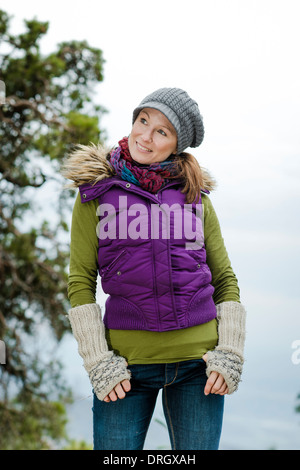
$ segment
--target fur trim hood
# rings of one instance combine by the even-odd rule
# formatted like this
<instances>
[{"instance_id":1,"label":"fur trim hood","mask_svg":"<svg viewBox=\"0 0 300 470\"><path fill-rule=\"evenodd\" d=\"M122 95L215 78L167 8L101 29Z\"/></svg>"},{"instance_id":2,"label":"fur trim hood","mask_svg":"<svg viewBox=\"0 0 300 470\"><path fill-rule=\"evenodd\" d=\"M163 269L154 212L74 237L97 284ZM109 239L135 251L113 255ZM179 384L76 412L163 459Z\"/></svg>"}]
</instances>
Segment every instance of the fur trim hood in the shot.
<instances>
[{"instance_id":1,"label":"fur trim hood","mask_svg":"<svg viewBox=\"0 0 300 470\"><path fill-rule=\"evenodd\" d=\"M87 146L78 144L75 149L68 157L64 163L61 172L64 177L72 181L67 187L72 188L77 188L84 184L95 184L100 180L114 176L116 174L114 169L110 164L107 157L111 151L100 144L96 145L92 143Z\"/></svg>"},{"instance_id":2,"label":"fur trim hood","mask_svg":"<svg viewBox=\"0 0 300 470\"><path fill-rule=\"evenodd\" d=\"M73 182L65 186L69 188L77 188L84 184L89 184L93 185L102 180L117 175L114 169L109 162L109 155L112 149L109 149L100 144L95 145L91 143L88 145L82 145L78 144L73 152L71 152L62 167L61 174L67 179L71 180ZM203 179L203 188L200 188L205 192L209 192L215 189L216 183L207 171L201 167Z\"/></svg>"}]
</instances>

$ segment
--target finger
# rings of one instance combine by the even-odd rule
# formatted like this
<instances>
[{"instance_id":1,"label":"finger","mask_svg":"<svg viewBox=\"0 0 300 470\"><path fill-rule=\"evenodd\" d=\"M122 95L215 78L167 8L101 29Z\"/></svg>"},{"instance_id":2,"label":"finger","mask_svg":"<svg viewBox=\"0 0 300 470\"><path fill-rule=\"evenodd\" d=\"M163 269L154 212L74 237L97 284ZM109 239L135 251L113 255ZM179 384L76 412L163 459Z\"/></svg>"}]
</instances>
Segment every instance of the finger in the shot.
<instances>
[{"instance_id":1,"label":"finger","mask_svg":"<svg viewBox=\"0 0 300 470\"><path fill-rule=\"evenodd\" d=\"M224 382L222 385L218 390L219 391L214 392L217 394L224 395L227 387L227 385L225 381Z\"/></svg>"},{"instance_id":2,"label":"finger","mask_svg":"<svg viewBox=\"0 0 300 470\"><path fill-rule=\"evenodd\" d=\"M110 402L110 399L108 395L103 399L103 401L108 402Z\"/></svg>"},{"instance_id":3,"label":"finger","mask_svg":"<svg viewBox=\"0 0 300 470\"><path fill-rule=\"evenodd\" d=\"M213 371L214 372L211 372L208 379L207 380L204 390L204 394L207 395L210 393L217 379L219 374L218 373Z\"/></svg>"},{"instance_id":4,"label":"finger","mask_svg":"<svg viewBox=\"0 0 300 470\"><path fill-rule=\"evenodd\" d=\"M203 355L202 358L206 363L207 361L207 353Z\"/></svg>"},{"instance_id":5,"label":"finger","mask_svg":"<svg viewBox=\"0 0 300 470\"><path fill-rule=\"evenodd\" d=\"M121 384L122 383L120 383L115 386L114 390L116 394L119 399L123 399L124 398L126 394Z\"/></svg>"},{"instance_id":6,"label":"finger","mask_svg":"<svg viewBox=\"0 0 300 470\"><path fill-rule=\"evenodd\" d=\"M215 393L215 394L219 393L220 389L221 389L225 382L225 381L222 375L220 374L218 374L218 376L211 390L211 393Z\"/></svg>"},{"instance_id":7,"label":"finger","mask_svg":"<svg viewBox=\"0 0 300 470\"><path fill-rule=\"evenodd\" d=\"M125 392L129 392L131 389L131 384L129 380L127 379L126 379L122 381L121 384Z\"/></svg>"},{"instance_id":8,"label":"finger","mask_svg":"<svg viewBox=\"0 0 300 470\"><path fill-rule=\"evenodd\" d=\"M115 390L113 390L109 393L109 397L111 401L116 401L118 397L117 396L115 392Z\"/></svg>"}]
</instances>

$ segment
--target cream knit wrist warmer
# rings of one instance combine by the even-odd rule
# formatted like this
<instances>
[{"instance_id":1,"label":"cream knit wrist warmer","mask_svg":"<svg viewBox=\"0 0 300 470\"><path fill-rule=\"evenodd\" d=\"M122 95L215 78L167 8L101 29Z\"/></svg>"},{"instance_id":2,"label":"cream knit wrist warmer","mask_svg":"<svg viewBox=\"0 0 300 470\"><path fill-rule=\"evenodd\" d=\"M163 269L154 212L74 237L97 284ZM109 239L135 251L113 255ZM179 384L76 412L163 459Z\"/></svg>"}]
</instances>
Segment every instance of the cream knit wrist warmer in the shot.
<instances>
[{"instance_id":1,"label":"cream knit wrist warmer","mask_svg":"<svg viewBox=\"0 0 300 470\"><path fill-rule=\"evenodd\" d=\"M126 379L130 379L131 375L127 368L125 358L115 355L113 351L109 351L105 336L105 327L102 320L100 306L97 304L88 304L76 307L71 309L68 316L71 324L73 334L78 343L78 350L84 362L84 366L89 375L90 380L96 395L99 400L103 400L113 389L118 383Z\"/></svg>"},{"instance_id":2,"label":"cream knit wrist warmer","mask_svg":"<svg viewBox=\"0 0 300 470\"><path fill-rule=\"evenodd\" d=\"M212 371L220 372L224 378L228 387L228 393L230 394L237 390L241 377L244 358L245 326L246 316L246 312L242 304L232 301L224 302L216 306L217 310L218 332L219 337L218 344L214 350L207 353L207 366L206 371L208 378Z\"/></svg>"}]
</instances>

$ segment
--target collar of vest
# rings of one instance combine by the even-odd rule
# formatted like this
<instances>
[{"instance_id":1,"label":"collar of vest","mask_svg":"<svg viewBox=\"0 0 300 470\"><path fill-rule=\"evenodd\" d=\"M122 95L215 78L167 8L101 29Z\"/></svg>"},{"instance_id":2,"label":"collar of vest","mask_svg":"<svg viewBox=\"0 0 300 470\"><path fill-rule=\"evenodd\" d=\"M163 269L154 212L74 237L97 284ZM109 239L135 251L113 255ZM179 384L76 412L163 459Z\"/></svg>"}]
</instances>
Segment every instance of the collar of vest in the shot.
<instances>
[{"instance_id":1,"label":"collar of vest","mask_svg":"<svg viewBox=\"0 0 300 470\"><path fill-rule=\"evenodd\" d=\"M81 202L84 203L95 199L101 196L104 192L108 191L111 187L115 186L120 187L125 190L130 192L134 192L157 203L157 196L154 194L144 190L138 186L133 183L123 180L117 176L114 176L100 181L93 185L89 184L85 184L79 187L79 190L81 198ZM159 190L157 194L162 191L170 187L180 186L180 182L176 181L172 181L167 184L161 189Z\"/></svg>"}]
</instances>

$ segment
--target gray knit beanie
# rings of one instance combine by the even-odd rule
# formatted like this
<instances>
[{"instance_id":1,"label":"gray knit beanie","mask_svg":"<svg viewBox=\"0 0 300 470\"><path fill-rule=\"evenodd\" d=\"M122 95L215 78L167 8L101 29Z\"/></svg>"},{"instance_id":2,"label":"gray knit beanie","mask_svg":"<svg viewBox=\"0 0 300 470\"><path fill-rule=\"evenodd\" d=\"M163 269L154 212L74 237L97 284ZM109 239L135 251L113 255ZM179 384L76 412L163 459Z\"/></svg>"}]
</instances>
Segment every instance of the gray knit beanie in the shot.
<instances>
[{"instance_id":1,"label":"gray knit beanie","mask_svg":"<svg viewBox=\"0 0 300 470\"><path fill-rule=\"evenodd\" d=\"M179 154L184 151L187 147L197 147L202 143L204 136L204 131L203 120L199 110L198 105L184 90L177 88L162 88L155 91L143 99L138 107L133 110L133 123L134 123L140 111L145 108L153 108L158 110L164 114L176 130L178 142L177 143L177 153Z\"/></svg>"}]
</instances>

